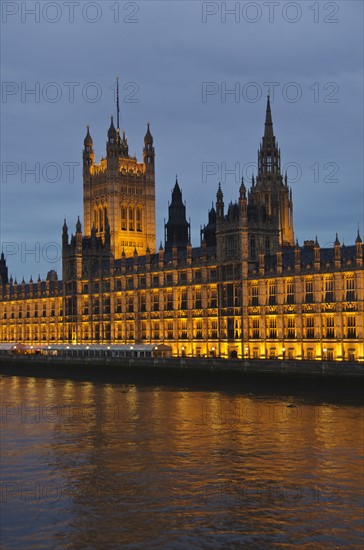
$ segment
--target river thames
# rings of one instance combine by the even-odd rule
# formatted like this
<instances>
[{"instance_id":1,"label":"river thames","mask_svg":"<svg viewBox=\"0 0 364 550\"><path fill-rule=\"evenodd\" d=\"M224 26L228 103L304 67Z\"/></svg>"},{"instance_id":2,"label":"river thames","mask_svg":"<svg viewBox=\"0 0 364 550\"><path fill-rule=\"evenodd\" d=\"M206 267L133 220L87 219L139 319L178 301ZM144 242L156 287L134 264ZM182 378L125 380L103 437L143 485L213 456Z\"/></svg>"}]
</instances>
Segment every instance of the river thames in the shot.
<instances>
[{"instance_id":1,"label":"river thames","mask_svg":"<svg viewBox=\"0 0 364 550\"><path fill-rule=\"evenodd\" d=\"M268 396L234 387L217 391L168 386L108 384L104 383L3 376L1 380L2 409L1 434L1 543L2 549L36 549L263 548L360 548L363 542L363 407L355 400L341 399L339 389L337 399L280 394Z\"/></svg>"}]
</instances>

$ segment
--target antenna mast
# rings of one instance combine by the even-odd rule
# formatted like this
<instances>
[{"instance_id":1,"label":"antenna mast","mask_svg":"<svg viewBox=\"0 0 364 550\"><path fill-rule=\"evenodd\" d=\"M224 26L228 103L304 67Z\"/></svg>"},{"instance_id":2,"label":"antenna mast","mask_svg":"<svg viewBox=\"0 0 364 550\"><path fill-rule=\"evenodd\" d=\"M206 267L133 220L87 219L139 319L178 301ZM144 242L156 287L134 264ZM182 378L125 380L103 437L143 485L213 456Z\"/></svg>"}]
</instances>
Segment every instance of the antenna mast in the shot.
<instances>
[{"instance_id":1,"label":"antenna mast","mask_svg":"<svg viewBox=\"0 0 364 550\"><path fill-rule=\"evenodd\" d=\"M120 116L119 99L119 79L120 78L116 77L117 87L117 94L116 98L117 110L117 129L120 130Z\"/></svg>"}]
</instances>

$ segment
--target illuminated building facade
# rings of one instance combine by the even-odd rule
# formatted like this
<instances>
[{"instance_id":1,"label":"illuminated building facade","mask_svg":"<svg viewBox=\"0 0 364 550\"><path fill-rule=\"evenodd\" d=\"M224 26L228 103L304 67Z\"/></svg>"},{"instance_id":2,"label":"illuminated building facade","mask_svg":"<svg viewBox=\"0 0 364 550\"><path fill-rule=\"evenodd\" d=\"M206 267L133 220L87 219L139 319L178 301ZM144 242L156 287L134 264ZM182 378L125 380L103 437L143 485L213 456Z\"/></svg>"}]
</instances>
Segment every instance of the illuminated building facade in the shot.
<instances>
[{"instance_id":1,"label":"illuminated building facade","mask_svg":"<svg viewBox=\"0 0 364 550\"><path fill-rule=\"evenodd\" d=\"M280 152L273 131L270 103L268 97L264 134L258 154L258 172L248 191L242 180L238 200L225 208L222 188L218 186L215 205L208 214L208 223L202 228L200 247L191 248L190 228L178 180L174 185L165 232L165 246L155 250L155 200L154 147L149 125L144 140L143 163L129 156L127 140L112 121L108 133L106 158L95 164L92 139L88 128L84 144L84 231L78 219L75 235L69 236L66 221L62 233L63 279L59 281L56 272L50 270L46 280L19 284L8 277L6 262L3 254L0 261L0 342L20 342L34 346L56 343L165 343L172 346L174 356L206 356L324 360L364 360L364 289L363 244L358 232L354 246L342 246L337 236L333 248L320 248L318 241L306 241L302 247L294 240L292 192L281 170Z\"/></svg>"}]
</instances>

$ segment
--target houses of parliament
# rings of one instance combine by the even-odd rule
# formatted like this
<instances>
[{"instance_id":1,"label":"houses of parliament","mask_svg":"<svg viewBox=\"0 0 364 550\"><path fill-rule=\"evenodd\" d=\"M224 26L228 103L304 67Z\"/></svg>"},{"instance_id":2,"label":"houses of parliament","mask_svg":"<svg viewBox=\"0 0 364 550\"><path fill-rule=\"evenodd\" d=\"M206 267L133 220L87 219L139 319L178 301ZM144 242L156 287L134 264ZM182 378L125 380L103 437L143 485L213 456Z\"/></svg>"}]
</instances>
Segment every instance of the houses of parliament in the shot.
<instances>
[{"instance_id":1,"label":"houses of parliament","mask_svg":"<svg viewBox=\"0 0 364 550\"><path fill-rule=\"evenodd\" d=\"M363 244L358 230L354 246L343 246L336 237L333 248L321 248L317 239L305 241L301 247L294 237L292 192L282 171L280 151L274 134L269 96L265 117L264 133L258 153L258 170L249 187L242 180L235 202L225 205L223 191L218 184L216 200L201 231L200 246L192 248L186 210L178 180L174 185L166 224L164 245L156 246L155 177L155 148L149 124L145 135L142 163L130 155L126 135L119 130L119 112L115 128L112 117L107 136L106 156L97 165L89 127L84 141L83 158L83 225L78 218L72 235L65 220L62 231L62 281L52 269L44 280L18 282L8 277L8 267L3 253L0 260L0 343L17 342L36 347L59 343L149 344L164 343L172 347L174 356L224 357L229 358L364 361L364 289Z\"/></svg>"}]
</instances>

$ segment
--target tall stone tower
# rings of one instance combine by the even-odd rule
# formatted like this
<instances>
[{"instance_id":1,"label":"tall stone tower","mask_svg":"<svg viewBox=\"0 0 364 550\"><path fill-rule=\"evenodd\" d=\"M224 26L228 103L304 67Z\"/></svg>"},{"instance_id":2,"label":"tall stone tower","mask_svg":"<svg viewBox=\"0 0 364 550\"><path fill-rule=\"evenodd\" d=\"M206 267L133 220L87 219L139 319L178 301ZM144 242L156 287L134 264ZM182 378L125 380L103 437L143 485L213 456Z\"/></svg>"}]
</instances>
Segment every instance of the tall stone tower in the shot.
<instances>
[{"instance_id":1,"label":"tall stone tower","mask_svg":"<svg viewBox=\"0 0 364 550\"><path fill-rule=\"evenodd\" d=\"M138 162L136 158L129 155L128 142L124 132L120 133L119 124L119 106L118 108L116 129L112 117L108 133L106 147L106 158L102 158L99 164L95 164L95 157L89 127L84 141L83 162L84 236L90 236L93 228L96 232L96 237L101 237L104 242L107 225L109 225L111 244L111 250L115 258L121 258L123 253L127 256L132 256L135 250L140 254L144 254L148 247L153 254L156 248L155 193L155 154L149 122L144 140L143 162Z\"/></svg>"},{"instance_id":2,"label":"tall stone tower","mask_svg":"<svg viewBox=\"0 0 364 550\"><path fill-rule=\"evenodd\" d=\"M281 246L294 246L292 193L287 183L287 175L283 181L280 163L280 153L274 136L269 96L268 95L264 135L258 155L258 173L257 178L252 177L252 184L248 194L243 180L239 190L239 201L229 204L226 212L220 183L216 197L216 225L211 224L212 234L216 227L216 238L217 256L220 262L242 261L243 274L255 269L260 257L275 254Z\"/></svg>"},{"instance_id":3,"label":"tall stone tower","mask_svg":"<svg viewBox=\"0 0 364 550\"><path fill-rule=\"evenodd\" d=\"M257 208L264 208L267 215L274 221L278 221L279 239L280 246L294 246L293 214L292 191L288 186L286 173L284 180L281 171L280 151L273 132L273 127L270 103L270 99L268 95L267 103L264 134L258 154L258 172L256 180L253 184L250 197L252 201L249 203Z\"/></svg>"},{"instance_id":4,"label":"tall stone tower","mask_svg":"<svg viewBox=\"0 0 364 550\"><path fill-rule=\"evenodd\" d=\"M185 249L190 241L190 225L186 219L186 207L182 200L182 193L176 177L175 185L172 194L172 200L169 206L169 217L167 222L165 225L165 249L168 253L175 246L180 250Z\"/></svg>"}]
</instances>

